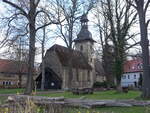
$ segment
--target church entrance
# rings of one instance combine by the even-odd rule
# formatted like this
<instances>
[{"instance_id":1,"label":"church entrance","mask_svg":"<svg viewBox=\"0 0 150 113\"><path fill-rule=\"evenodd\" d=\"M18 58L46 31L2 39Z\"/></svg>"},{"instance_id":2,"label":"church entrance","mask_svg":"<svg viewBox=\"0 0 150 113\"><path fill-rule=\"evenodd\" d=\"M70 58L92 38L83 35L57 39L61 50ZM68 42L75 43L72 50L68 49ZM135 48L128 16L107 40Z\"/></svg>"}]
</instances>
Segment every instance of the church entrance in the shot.
<instances>
[{"instance_id":1,"label":"church entrance","mask_svg":"<svg viewBox=\"0 0 150 113\"><path fill-rule=\"evenodd\" d=\"M61 89L62 81L61 80L56 73L53 72L50 68L46 68L45 71L45 81L44 88L47 89ZM41 87L42 73L37 77L36 82L37 88L40 89Z\"/></svg>"}]
</instances>

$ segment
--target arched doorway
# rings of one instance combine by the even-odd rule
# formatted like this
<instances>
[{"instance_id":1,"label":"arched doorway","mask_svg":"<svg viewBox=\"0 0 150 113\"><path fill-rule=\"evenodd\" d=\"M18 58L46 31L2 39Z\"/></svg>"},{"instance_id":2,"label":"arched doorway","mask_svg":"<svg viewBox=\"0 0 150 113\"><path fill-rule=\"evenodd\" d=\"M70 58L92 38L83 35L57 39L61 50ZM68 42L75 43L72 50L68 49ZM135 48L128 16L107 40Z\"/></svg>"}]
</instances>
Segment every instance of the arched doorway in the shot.
<instances>
[{"instance_id":1,"label":"arched doorway","mask_svg":"<svg viewBox=\"0 0 150 113\"><path fill-rule=\"evenodd\" d=\"M51 69L49 68L45 68L45 79L44 88L47 89L61 89L62 81L58 75ZM37 77L36 81L38 90L39 89L41 88L42 73L39 73L41 74Z\"/></svg>"}]
</instances>

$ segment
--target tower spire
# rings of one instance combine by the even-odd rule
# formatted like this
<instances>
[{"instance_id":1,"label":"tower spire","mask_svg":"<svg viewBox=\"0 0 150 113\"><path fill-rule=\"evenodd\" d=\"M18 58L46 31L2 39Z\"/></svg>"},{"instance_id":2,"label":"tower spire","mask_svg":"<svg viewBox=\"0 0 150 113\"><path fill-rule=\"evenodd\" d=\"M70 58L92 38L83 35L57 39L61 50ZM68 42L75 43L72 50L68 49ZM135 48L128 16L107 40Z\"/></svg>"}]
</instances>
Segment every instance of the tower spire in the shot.
<instances>
[{"instance_id":1,"label":"tower spire","mask_svg":"<svg viewBox=\"0 0 150 113\"><path fill-rule=\"evenodd\" d=\"M87 14L83 14L81 17L80 21L81 23L81 29L78 35L77 34L77 38L73 41L76 43L79 42L88 41L93 42L91 43L95 42L92 38L92 34L91 33L88 29L88 21L89 21L87 17Z\"/></svg>"}]
</instances>

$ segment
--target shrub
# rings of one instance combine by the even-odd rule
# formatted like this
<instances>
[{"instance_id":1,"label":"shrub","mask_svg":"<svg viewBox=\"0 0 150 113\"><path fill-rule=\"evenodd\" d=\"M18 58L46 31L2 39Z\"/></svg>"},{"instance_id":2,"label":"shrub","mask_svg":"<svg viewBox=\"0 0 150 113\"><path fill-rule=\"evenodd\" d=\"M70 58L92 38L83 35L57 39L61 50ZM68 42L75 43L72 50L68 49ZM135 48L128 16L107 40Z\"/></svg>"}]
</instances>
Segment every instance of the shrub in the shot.
<instances>
[{"instance_id":1,"label":"shrub","mask_svg":"<svg viewBox=\"0 0 150 113\"><path fill-rule=\"evenodd\" d=\"M113 83L109 83L106 81L102 82L95 82L93 86L93 88L116 88L116 87Z\"/></svg>"},{"instance_id":2,"label":"shrub","mask_svg":"<svg viewBox=\"0 0 150 113\"><path fill-rule=\"evenodd\" d=\"M107 82L105 81L103 82L95 82L93 86L93 88L107 88Z\"/></svg>"}]
</instances>

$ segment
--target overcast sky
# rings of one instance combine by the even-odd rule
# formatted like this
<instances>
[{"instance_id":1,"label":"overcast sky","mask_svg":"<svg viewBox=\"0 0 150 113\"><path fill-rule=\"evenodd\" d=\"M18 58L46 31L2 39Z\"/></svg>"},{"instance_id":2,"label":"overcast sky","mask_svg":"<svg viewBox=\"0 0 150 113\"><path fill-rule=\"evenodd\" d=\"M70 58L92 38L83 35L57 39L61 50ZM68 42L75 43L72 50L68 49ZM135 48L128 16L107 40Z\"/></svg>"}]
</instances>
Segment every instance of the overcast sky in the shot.
<instances>
[{"instance_id":1,"label":"overcast sky","mask_svg":"<svg viewBox=\"0 0 150 113\"><path fill-rule=\"evenodd\" d=\"M65 47L65 45L64 41L59 38L55 39L52 39L47 43L46 48L47 49L51 47L53 45L57 43L57 44L64 45ZM89 24L89 29L92 34L93 38L93 39L97 41L98 39L97 40L97 35L94 28L93 27L93 23L90 21ZM0 1L0 17L5 14L6 10L4 3L3 4L1 0ZM140 26L137 25L133 26L132 30L129 32L138 32L139 31L139 27ZM39 56L36 56L36 61L40 62L41 60L41 55L37 55ZM90 17L88 14L89 21L90 20L92 20L93 22L94 18L90 13ZM130 53L136 53L137 52L136 49L134 49L134 48L130 50ZM3 39L3 33L1 30L0 35L0 39ZM138 40L139 42L140 38L138 35L135 40L137 41ZM55 26L54 25L49 28L51 29L55 29ZM3 52L4 48L2 49L0 49L0 53ZM134 43L133 42L131 39L130 43ZM1 59L3 57L1 56L0 56ZM40 46L42 45L38 45L36 46Z\"/></svg>"}]
</instances>

